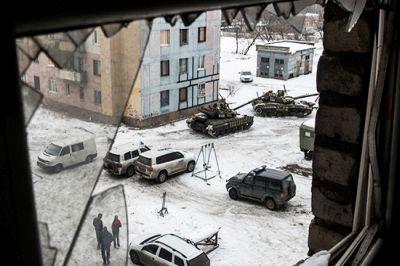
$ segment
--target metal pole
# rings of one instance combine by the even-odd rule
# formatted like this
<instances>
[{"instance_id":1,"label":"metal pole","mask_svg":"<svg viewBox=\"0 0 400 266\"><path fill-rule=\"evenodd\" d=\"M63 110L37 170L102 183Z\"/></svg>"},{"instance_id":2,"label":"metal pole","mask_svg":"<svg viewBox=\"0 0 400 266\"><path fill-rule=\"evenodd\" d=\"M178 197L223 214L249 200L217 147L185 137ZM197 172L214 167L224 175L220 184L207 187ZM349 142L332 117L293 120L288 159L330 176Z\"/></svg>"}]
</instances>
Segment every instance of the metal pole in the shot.
<instances>
[{"instance_id":1,"label":"metal pole","mask_svg":"<svg viewBox=\"0 0 400 266\"><path fill-rule=\"evenodd\" d=\"M213 143L213 148L215 157L218 170L218 174L220 178L221 178L219 165L216 153L216 150Z\"/></svg>"}]
</instances>

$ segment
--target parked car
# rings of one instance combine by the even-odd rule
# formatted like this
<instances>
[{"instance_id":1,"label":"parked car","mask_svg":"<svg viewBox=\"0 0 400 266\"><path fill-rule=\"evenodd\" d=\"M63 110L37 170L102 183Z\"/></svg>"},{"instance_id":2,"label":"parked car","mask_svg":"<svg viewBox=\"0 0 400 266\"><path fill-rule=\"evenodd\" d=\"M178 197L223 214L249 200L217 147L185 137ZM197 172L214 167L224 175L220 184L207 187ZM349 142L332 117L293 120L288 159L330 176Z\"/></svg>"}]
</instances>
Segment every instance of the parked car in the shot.
<instances>
[{"instance_id":1,"label":"parked car","mask_svg":"<svg viewBox=\"0 0 400 266\"><path fill-rule=\"evenodd\" d=\"M252 71L241 71L240 74L240 81L243 82L252 82L253 80L253 76L251 72Z\"/></svg>"},{"instance_id":2,"label":"parked car","mask_svg":"<svg viewBox=\"0 0 400 266\"><path fill-rule=\"evenodd\" d=\"M90 135L85 137L79 138L72 138L51 142L46 148L38 157L37 165L42 168L55 172L59 172L65 168L71 166L79 164L84 162L88 163L92 161L97 157L97 149L94 136Z\"/></svg>"},{"instance_id":3,"label":"parked car","mask_svg":"<svg viewBox=\"0 0 400 266\"><path fill-rule=\"evenodd\" d=\"M268 209L273 210L283 205L288 201L295 196L296 188L292 175L287 172L266 168L265 165L251 171L248 173L239 173L227 181L226 187L231 199L236 200L239 198L245 198L257 201L265 204Z\"/></svg>"},{"instance_id":4,"label":"parked car","mask_svg":"<svg viewBox=\"0 0 400 266\"><path fill-rule=\"evenodd\" d=\"M207 255L200 249L194 245L191 241L178 236L174 234L159 234L151 237L138 244L130 244L129 254L132 262L136 264L148 266L160 266L164 265L183 266L210 266L210 261Z\"/></svg>"},{"instance_id":5,"label":"parked car","mask_svg":"<svg viewBox=\"0 0 400 266\"><path fill-rule=\"evenodd\" d=\"M103 168L107 170L110 174L115 175L125 175L129 178L135 174L134 162L138 159L139 155L150 150L150 148L145 145L137 145L130 143L125 143L127 144L122 144L114 147L108 152L106 156L103 160Z\"/></svg>"},{"instance_id":6,"label":"parked car","mask_svg":"<svg viewBox=\"0 0 400 266\"><path fill-rule=\"evenodd\" d=\"M163 183L171 175L183 172L192 172L195 167L195 162L194 155L186 152L167 149L163 149L161 150L151 150L144 154L141 154L135 163L135 169L138 174L143 178L156 180L160 183Z\"/></svg>"}]
</instances>

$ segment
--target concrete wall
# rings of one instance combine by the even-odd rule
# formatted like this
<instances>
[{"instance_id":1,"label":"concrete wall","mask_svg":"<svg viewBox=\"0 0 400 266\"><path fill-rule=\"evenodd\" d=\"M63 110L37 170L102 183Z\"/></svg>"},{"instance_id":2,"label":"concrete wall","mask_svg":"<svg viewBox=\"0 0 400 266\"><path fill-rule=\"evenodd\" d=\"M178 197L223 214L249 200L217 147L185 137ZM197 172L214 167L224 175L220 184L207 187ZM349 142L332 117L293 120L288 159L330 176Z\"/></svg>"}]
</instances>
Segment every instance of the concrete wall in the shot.
<instances>
[{"instance_id":1,"label":"concrete wall","mask_svg":"<svg viewBox=\"0 0 400 266\"><path fill-rule=\"evenodd\" d=\"M257 77L266 77L261 75L261 72L266 72L261 64L261 57L269 58L269 65L268 78L279 78L275 77L275 59L284 59L283 73L283 77L279 79L286 80L290 78L292 73L294 78L295 77L305 74L311 73L312 71L314 53L314 49L308 49L306 50L298 51L293 54L286 53L280 52L258 51L257 54L257 74L256 72ZM305 73L305 55L309 55L310 59L309 60L309 72Z\"/></svg>"},{"instance_id":2,"label":"concrete wall","mask_svg":"<svg viewBox=\"0 0 400 266\"><path fill-rule=\"evenodd\" d=\"M281 79L287 80L288 78L287 71L288 73L288 63L290 55L290 54L282 52L274 52L262 51L258 51L257 54L257 77L263 77L260 72L267 72L265 71L261 71L263 68L259 65L261 65L261 59L262 57L269 58L269 65L268 78L276 78L274 77L275 71L275 59L283 59L284 61L283 78Z\"/></svg>"},{"instance_id":3,"label":"concrete wall","mask_svg":"<svg viewBox=\"0 0 400 266\"><path fill-rule=\"evenodd\" d=\"M339 241L351 231L353 216L362 139L362 135L368 86L373 38L373 19L375 15L365 11L351 32L346 32L349 14L341 9L335 4L329 1L325 8L324 20L324 53L319 60L317 76L317 88L320 94L319 107L316 117L312 191L312 211L315 216L309 227L309 237L308 241L309 253L311 254L323 249L329 249Z\"/></svg>"}]
</instances>

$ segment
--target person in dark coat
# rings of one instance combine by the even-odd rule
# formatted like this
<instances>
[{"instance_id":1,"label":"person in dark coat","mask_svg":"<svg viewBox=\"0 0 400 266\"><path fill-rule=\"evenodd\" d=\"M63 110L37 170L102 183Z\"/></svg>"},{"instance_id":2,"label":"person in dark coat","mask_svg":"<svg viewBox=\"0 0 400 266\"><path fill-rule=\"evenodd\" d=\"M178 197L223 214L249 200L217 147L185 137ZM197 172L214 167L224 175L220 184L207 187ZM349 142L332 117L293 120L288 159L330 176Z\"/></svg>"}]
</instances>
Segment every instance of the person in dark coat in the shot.
<instances>
[{"instance_id":1,"label":"person in dark coat","mask_svg":"<svg viewBox=\"0 0 400 266\"><path fill-rule=\"evenodd\" d=\"M114 248L120 247L119 240L119 229L122 225L120 220L119 220L117 215L115 215L114 220L112 224L112 231L114 242Z\"/></svg>"},{"instance_id":2,"label":"person in dark coat","mask_svg":"<svg viewBox=\"0 0 400 266\"><path fill-rule=\"evenodd\" d=\"M101 238L103 227L103 223L101 219L102 218L102 214L100 212L97 217L93 219L93 225L95 229L97 242L98 243L97 248L99 251L101 244Z\"/></svg>"},{"instance_id":3,"label":"person in dark coat","mask_svg":"<svg viewBox=\"0 0 400 266\"><path fill-rule=\"evenodd\" d=\"M101 253L104 265L109 265L110 263L110 248L111 244L114 240L112 235L107 229L107 227L104 227L102 233L101 249Z\"/></svg>"}]
</instances>

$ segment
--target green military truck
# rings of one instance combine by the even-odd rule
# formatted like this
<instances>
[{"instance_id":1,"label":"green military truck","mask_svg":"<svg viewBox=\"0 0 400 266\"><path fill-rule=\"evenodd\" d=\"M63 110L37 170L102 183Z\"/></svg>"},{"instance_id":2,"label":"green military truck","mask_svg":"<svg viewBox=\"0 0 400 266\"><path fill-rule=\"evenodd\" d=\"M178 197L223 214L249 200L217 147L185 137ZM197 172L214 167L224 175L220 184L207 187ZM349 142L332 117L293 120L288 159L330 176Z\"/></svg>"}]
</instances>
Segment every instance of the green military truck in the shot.
<instances>
[{"instance_id":1,"label":"green military truck","mask_svg":"<svg viewBox=\"0 0 400 266\"><path fill-rule=\"evenodd\" d=\"M313 118L302 123L299 129L300 149L304 154L304 158L307 160L312 160L314 147L315 131L314 127L315 125L315 118Z\"/></svg>"}]
</instances>

